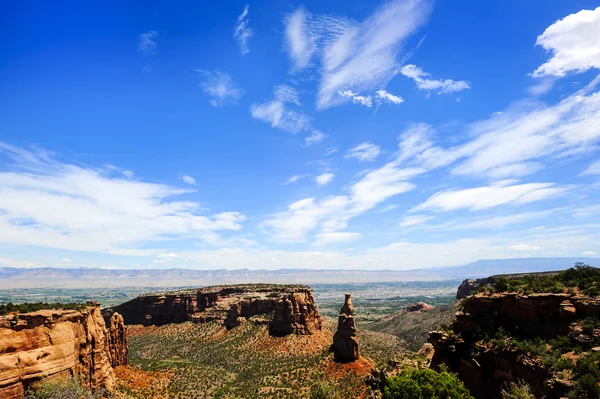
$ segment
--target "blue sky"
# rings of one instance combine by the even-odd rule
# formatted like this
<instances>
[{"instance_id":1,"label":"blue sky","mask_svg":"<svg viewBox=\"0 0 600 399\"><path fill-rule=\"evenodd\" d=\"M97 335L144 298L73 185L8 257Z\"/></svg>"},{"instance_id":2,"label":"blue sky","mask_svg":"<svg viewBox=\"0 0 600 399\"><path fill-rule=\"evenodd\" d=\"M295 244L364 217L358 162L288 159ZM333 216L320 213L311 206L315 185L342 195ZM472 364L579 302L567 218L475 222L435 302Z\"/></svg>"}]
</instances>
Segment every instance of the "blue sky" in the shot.
<instances>
[{"instance_id":1,"label":"blue sky","mask_svg":"<svg viewBox=\"0 0 600 399\"><path fill-rule=\"evenodd\" d=\"M600 252L600 163L598 153L600 134L600 6L594 1L433 2L424 0L263 2L125 2L1 3L0 31L4 54L0 61L0 265L13 266L140 268L314 268L402 269L463 264L480 259L552 256L597 256Z\"/></svg>"}]
</instances>

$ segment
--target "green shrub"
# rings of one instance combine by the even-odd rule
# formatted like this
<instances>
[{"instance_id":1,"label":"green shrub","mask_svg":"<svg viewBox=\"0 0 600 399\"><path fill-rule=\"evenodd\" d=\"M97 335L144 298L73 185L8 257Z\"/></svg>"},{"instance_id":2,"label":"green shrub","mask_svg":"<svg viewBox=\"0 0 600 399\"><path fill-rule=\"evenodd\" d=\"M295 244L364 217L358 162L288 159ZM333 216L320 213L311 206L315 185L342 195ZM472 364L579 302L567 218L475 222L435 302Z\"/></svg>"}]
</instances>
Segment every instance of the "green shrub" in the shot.
<instances>
[{"instance_id":1,"label":"green shrub","mask_svg":"<svg viewBox=\"0 0 600 399\"><path fill-rule=\"evenodd\" d=\"M502 399L535 399L535 396L531 392L530 386L523 382L515 383L511 382L507 388L501 391L501 395Z\"/></svg>"},{"instance_id":2,"label":"green shrub","mask_svg":"<svg viewBox=\"0 0 600 399\"><path fill-rule=\"evenodd\" d=\"M444 371L440 373L430 369L419 370L413 369L403 371L399 374L387 380L383 395L383 399L472 399L468 391L462 382L454 375Z\"/></svg>"},{"instance_id":3,"label":"green shrub","mask_svg":"<svg viewBox=\"0 0 600 399\"><path fill-rule=\"evenodd\" d=\"M71 377L67 378L59 378L48 380L41 380L28 389L26 396L27 399L93 399L96 397L84 387L79 379Z\"/></svg>"},{"instance_id":4,"label":"green shrub","mask_svg":"<svg viewBox=\"0 0 600 399\"><path fill-rule=\"evenodd\" d=\"M317 384L311 388L310 395L310 399L334 399L338 397L337 393L334 386L323 382Z\"/></svg>"},{"instance_id":5,"label":"green shrub","mask_svg":"<svg viewBox=\"0 0 600 399\"><path fill-rule=\"evenodd\" d=\"M21 313L25 313L48 309L52 309L57 310L57 309L70 310L78 310L80 311L86 308L87 305L83 303L52 303L40 302L30 303L14 304L11 302L9 302L5 305L0 304L0 315L5 315L14 312Z\"/></svg>"}]
</instances>

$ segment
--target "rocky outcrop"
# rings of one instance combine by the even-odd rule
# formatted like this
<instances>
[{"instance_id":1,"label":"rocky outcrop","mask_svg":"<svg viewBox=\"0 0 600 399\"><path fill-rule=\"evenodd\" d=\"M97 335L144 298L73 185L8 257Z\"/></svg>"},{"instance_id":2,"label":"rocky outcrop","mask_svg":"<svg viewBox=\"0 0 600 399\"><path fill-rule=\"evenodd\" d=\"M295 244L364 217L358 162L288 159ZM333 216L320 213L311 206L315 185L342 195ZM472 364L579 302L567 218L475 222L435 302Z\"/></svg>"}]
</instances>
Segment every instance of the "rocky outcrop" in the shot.
<instances>
[{"instance_id":1,"label":"rocky outcrop","mask_svg":"<svg viewBox=\"0 0 600 399\"><path fill-rule=\"evenodd\" d=\"M461 299L468 297L468 296L486 286L493 286L499 278L504 278L509 280L521 278L525 276L539 276L537 277L551 276L556 274L559 272L554 271L550 272L521 273L512 274L496 275L484 278L476 279L465 279L458 288L456 298Z\"/></svg>"},{"instance_id":2,"label":"rocky outcrop","mask_svg":"<svg viewBox=\"0 0 600 399\"><path fill-rule=\"evenodd\" d=\"M104 315L107 320L116 312L122 313L125 324L161 325L170 323L220 321L229 329L234 328L250 317L261 315L273 315L269 322L269 330L272 335L308 334L321 329L322 320L314 303L311 287L298 285L253 284L206 287L202 289L144 295L116 307L105 310Z\"/></svg>"},{"instance_id":3,"label":"rocky outcrop","mask_svg":"<svg viewBox=\"0 0 600 399\"><path fill-rule=\"evenodd\" d=\"M340 311L337 329L333 339L333 350L336 361L343 362L348 362L357 360L359 357L358 341L356 331L356 322L354 318L354 308L352 303L350 294L345 294L345 301Z\"/></svg>"},{"instance_id":4,"label":"rocky outcrop","mask_svg":"<svg viewBox=\"0 0 600 399\"><path fill-rule=\"evenodd\" d=\"M495 280L492 276L488 278L478 279L465 279L458 288L456 298L458 299L462 299L467 297L484 286L489 285L494 285Z\"/></svg>"},{"instance_id":5,"label":"rocky outcrop","mask_svg":"<svg viewBox=\"0 0 600 399\"><path fill-rule=\"evenodd\" d=\"M568 336L574 345L585 348L590 347L600 338L600 329L585 331L578 322L585 317L600 316L600 298L562 293L545 293L526 295L511 293L488 294L480 293L467 298L462 309L456 313L456 319L450 332L431 331L428 339L435 349L431 364L435 368L443 363L460 376L475 398L500 398L500 392L506 382L524 381L530 386L537 397L554 398L562 398L572 387L568 381L557 378L545 367L541 358L524 353L515 346L509 345L498 347L480 338L483 331L492 336L500 328L510 337L521 339L540 337L548 339L558 336Z\"/></svg>"},{"instance_id":6,"label":"rocky outcrop","mask_svg":"<svg viewBox=\"0 0 600 399\"><path fill-rule=\"evenodd\" d=\"M127 356L128 350L126 329L123 318L120 314L115 312L111 317L108 329L108 337L109 341L108 345L111 362L111 366L115 367L121 365L127 365Z\"/></svg>"},{"instance_id":7,"label":"rocky outcrop","mask_svg":"<svg viewBox=\"0 0 600 399\"><path fill-rule=\"evenodd\" d=\"M30 385L42 378L64 376L78 376L90 389L105 389L111 392L114 388L115 380L112 365L113 361L111 351L118 353L126 353L126 349L121 348L124 343L122 339L113 339L107 329L98 304L89 304L87 308L81 311L69 310L45 310L29 313L0 317L0 397L4 399L21 399ZM118 315L115 320L116 330L119 331Z\"/></svg>"},{"instance_id":8,"label":"rocky outcrop","mask_svg":"<svg viewBox=\"0 0 600 399\"><path fill-rule=\"evenodd\" d=\"M433 309L433 307L423 302L417 302L406 307L402 310L406 313L419 312L423 312L428 311Z\"/></svg>"},{"instance_id":9,"label":"rocky outcrop","mask_svg":"<svg viewBox=\"0 0 600 399\"><path fill-rule=\"evenodd\" d=\"M285 335L293 333L300 335L307 335L322 328L322 320L316 308L313 296L312 291L305 291L305 292L289 294L288 296L280 299L275 305L273 319L270 325L270 331L272 335Z\"/></svg>"}]
</instances>

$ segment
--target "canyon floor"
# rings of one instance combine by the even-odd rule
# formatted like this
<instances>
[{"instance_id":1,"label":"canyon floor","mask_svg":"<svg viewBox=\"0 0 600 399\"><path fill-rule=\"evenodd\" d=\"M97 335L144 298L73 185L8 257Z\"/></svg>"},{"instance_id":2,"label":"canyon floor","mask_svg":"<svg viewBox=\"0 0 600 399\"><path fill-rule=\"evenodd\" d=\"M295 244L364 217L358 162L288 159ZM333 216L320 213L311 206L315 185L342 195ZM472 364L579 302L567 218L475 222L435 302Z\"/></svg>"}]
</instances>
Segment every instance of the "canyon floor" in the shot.
<instances>
[{"instance_id":1,"label":"canyon floor","mask_svg":"<svg viewBox=\"0 0 600 399\"><path fill-rule=\"evenodd\" d=\"M292 334L285 337L269 336L266 317L258 316L251 318L245 323L228 331L222 324L215 322L196 324L191 323L171 324L158 327L129 326L129 365L116 368L116 375L120 392L139 398L308 398L312 388L319 383L327 384L335 389L340 397L368 397L370 388L365 385L365 379L374 367L380 367L405 354L401 340L393 335L363 330L359 332L361 359L357 362L342 364L333 361L333 356L329 351L336 323L326 317L323 330L310 335L301 336Z\"/></svg>"}]
</instances>

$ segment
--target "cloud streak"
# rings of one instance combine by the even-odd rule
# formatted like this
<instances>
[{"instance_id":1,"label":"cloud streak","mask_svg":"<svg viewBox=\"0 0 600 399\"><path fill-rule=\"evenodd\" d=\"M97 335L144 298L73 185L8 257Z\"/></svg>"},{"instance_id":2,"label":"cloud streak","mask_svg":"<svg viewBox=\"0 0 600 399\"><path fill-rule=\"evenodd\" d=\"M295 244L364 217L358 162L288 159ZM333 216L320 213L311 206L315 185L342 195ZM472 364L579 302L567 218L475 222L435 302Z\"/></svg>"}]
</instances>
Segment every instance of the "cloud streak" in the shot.
<instances>
[{"instance_id":1,"label":"cloud streak","mask_svg":"<svg viewBox=\"0 0 600 399\"><path fill-rule=\"evenodd\" d=\"M127 255L140 255L150 253L154 250L139 249L151 243L184 239L196 239L202 241L204 236L219 231L239 231L245 216L237 212L223 212L205 216L200 204L191 201L175 200L177 196L191 192L166 185L113 177L102 169L95 169L57 162L42 152L27 151L0 142L0 153L11 155L18 171L0 171L0 242L13 245L28 245L79 251L88 251Z\"/></svg>"},{"instance_id":2,"label":"cloud streak","mask_svg":"<svg viewBox=\"0 0 600 399\"><path fill-rule=\"evenodd\" d=\"M237 22L234 29L234 36L239 45L241 54L244 55L249 53L248 42L249 39L253 34L252 30L248 27L249 23L248 15L249 11L249 6L250 5L246 4L243 11L238 17Z\"/></svg>"},{"instance_id":3,"label":"cloud streak","mask_svg":"<svg viewBox=\"0 0 600 399\"><path fill-rule=\"evenodd\" d=\"M362 22L358 22L339 17L310 15L302 8L298 9L286 19L286 47L295 72L310 66L315 55L319 54L320 72L321 76L317 98L317 108L324 109L340 104L355 97L345 94L369 92L383 89L392 78L399 67L398 59L405 41L427 21L432 8L432 2L424 0L395 0L387 2Z\"/></svg>"}]
</instances>

